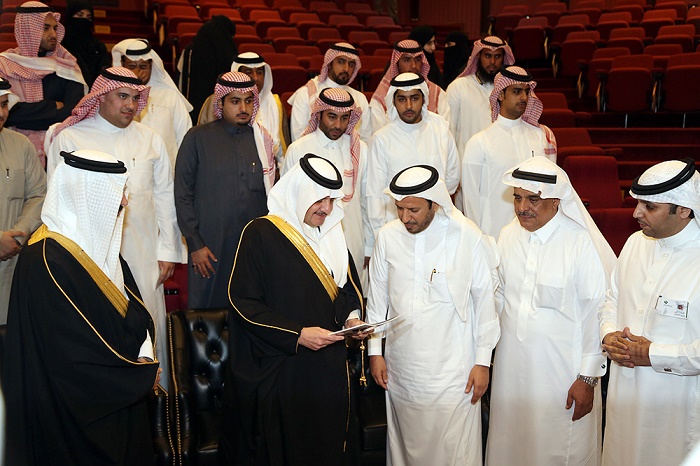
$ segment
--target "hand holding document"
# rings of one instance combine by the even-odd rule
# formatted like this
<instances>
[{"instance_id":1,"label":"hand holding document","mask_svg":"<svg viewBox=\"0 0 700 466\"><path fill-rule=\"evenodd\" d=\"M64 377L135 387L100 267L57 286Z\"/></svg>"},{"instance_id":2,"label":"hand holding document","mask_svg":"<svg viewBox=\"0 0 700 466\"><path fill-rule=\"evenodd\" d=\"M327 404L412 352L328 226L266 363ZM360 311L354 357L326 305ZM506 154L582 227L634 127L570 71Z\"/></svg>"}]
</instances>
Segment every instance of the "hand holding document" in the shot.
<instances>
[{"instance_id":1,"label":"hand holding document","mask_svg":"<svg viewBox=\"0 0 700 466\"><path fill-rule=\"evenodd\" d=\"M351 336L361 333L366 333L375 328L393 321L400 316L395 316L384 321L372 324L364 323L348 328L333 332L329 335Z\"/></svg>"}]
</instances>

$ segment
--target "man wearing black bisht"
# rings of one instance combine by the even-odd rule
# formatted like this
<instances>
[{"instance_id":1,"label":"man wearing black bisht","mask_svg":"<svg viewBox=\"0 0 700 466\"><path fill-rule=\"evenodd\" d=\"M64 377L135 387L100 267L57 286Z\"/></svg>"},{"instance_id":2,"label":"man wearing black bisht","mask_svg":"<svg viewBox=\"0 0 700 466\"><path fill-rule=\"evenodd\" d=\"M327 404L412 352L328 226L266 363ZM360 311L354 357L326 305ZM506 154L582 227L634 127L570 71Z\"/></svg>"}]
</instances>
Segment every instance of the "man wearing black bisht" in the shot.
<instances>
[{"instance_id":1,"label":"man wearing black bisht","mask_svg":"<svg viewBox=\"0 0 700 466\"><path fill-rule=\"evenodd\" d=\"M230 282L229 344L230 358L225 387L224 410L219 448L221 464L285 466L340 466L346 454L350 413L350 383L346 361L347 351L344 337L330 333L362 323L361 293L356 271L347 249L340 221L342 217L342 179L337 169L326 159L308 153L271 189L268 200L269 215L253 220L243 231ZM359 340L367 335L354 335Z\"/></svg>"},{"instance_id":2,"label":"man wearing black bisht","mask_svg":"<svg viewBox=\"0 0 700 466\"><path fill-rule=\"evenodd\" d=\"M146 400L147 395L159 378L158 361L153 361L155 339L154 324L144 306L128 266L119 256L123 218L122 209L127 203L124 190L128 176L124 164L111 156L97 151L77 151L73 153L61 152L64 159L56 169L47 193L41 216L43 224L32 236L21 253L14 274L9 309L2 378L7 410L7 436L5 464L15 466L78 465L90 466L109 465L139 466L153 464L153 452Z\"/></svg>"}]
</instances>

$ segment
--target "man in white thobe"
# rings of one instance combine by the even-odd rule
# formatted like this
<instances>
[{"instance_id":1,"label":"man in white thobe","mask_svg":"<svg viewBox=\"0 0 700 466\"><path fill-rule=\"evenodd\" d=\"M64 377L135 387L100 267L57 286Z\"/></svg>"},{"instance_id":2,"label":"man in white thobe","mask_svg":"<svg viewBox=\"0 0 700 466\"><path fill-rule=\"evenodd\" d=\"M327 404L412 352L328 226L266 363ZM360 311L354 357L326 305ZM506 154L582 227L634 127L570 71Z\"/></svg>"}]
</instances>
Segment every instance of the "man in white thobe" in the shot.
<instances>
[{"instance_id":1,"label":"man in white thobe","mask_svg":"<svg viewBox=\"0 0 700 466\"><path fill-rule=\"evenodd\" d=\"M404 169L394 177L387 192L395 203L400 218L387 224L380 230L370 264L370 285L367 322L376 323L395 316L401 316L382 333L387 338L383 357L381 332L369 340L370 369L374 380L387 391L387 464L393 466L413 465L482 466L481 399L488 385L491 353L499 338L498 317L495 308L490 262L492 244L475 225L454 208L444 182L434 167L420 165Z\"/></svg>"},{"instance_id":2,"label":"man in white thobe","mask_svg":"<svg viewBox=\"0 0 700 466\"><path fill-rule=\"evenodd\" d=\"M116 44L112 50L113 67L124 67L133 71L142 82L150 86L150 91L147 105L135 119L153 130L160 135L166 146L172 167L174 168L178 149L186 133L193 125L189 114L193 108L179 90L164 68L162 60L152 48L146 39L126 39Z\"/></svg>"},{"instance_id":3,"label":"man in white thobe","mask_svg":"<svg viewBox=\"0 0 700 466\"><path fill-rule=\"evenodd\" d=\"M472 53L465 69L448 87L446 93L450 111L449 118L450 128L455 138L458 150L462 154L466 144L473 135L487 128L491 123L491 106L489 100L490 94L494 87L494 78L504 64L508 66L513 65L515 61L511 48L506 42L495 36L488 36L474 43Z\"/></svg>"},{"instance_id":4,"label":"man in white thobe","mask_svg":"<svg viewBox=\"0 0 700 466\"><path fill-rule=\"evenodd\" d=\"M305 154L312 153L327 159L337 167L343 178L343 193L342 204L345 214L341 223L344 231L348 248L353 258L357 270L363 282L363 289L367 289L365 266L365 258L371 256L371 250L366 249L365 238L372 235L366 210L366 180L367 146L361 139L355 127L362 116L361 111L347 91L337 88L326 88L320 93L313 106L311 119L304 135L289 146L281 171L283 177Z\"/></svg>"},{"instance_id":5,"label":"man in white thobe","mask_svg":"<svg viewBox=\"0 0 700 466\"><path fill-rule=\"evenodd\" d=\"M538 123L543 108L541 102L534 94L536 83L528 72L519 67L511 66L499 72L494 80L494 88L490 95L492 125L473 136L466 145L462 158L462 173L461 186L464 214L478 225L485 234L497 237L501 229L513 219L512 192L500 182L503 174L511 167L531 157L545 156L556 162L556 141L550 129Z\"/></svg>"},{"instance_id":6,"label":"man in white thobe","mask_svg":"<svg viewBox=\"0 0 700 466\"><path fill-rule=\"evenodd\" d=\"M185 253L177 223L173 191L173 173L166 148L161 137L148 127L133 120L148 102L148 89L134 73L125 68L113 67L102 71L90 91L74 109L72 116L59 125L52 126L47 133L47 158L49 182L53 171L61 159L60 152L87 149L106 151L125 164L130 174L127 184L130 205L126 206L121 254L130 265L144 302L156 325L155 341L158 357L166 375L168 356L165 327L165 304L162 284L173 274L175 263L184 263Z\"/></svg>"},{"instance_id":7,"label":"man in white thobe","mask_svg":"<svg viewBox=\"0 0 700 466\"><path fill-rule=\"evenodd\" d=\"M597 311L605 296L606 278L614 267L616 256L596 226L563 170L545 157L533 157L510 169L502 178L511 192L517 218L504 227L498 240L500 286L496 294L500 309L501 338L496 349L491 394L489 432L486 459L488 465L507 465L532 466L573 464L583 466L600 466L602 413L599 377L605 374L607 363L599 341Z\"/></svg>"},{"instance_id":8,"label":"man in white thobe","mask_svg":"<svg viewBox=\"0 0 700 466\"><path fill-rule=\"evenodd\" d=\"M292 142L298 139L303 135L311 116L311 110L313 103L321 90L328 87L344 89L352 95L357 106L362 110L363 114L359 124L358 130L363 141L368 142L372 134L372 126L368 102L364 94L349 86L356 78L361 67L359 52L349 43L341 42L331 46L325 53L323 66L319 75L313 78L300 88L289 98L288 102L292 107L290 127Z\"/></svg>"},{"instance_id":9,"label":"man in white thobe","mask_svg":"<svg viewBox=\"0 0 700 466\"><path fill-rule=\"evenodd\" d=\"M428 110L449 119L450 108L448 104L445 92L436 84L431 82L428 78L430 67L424 52L423 47L414 40L408 39L401 41L394 45L388 68L373 95L369 105L371 110L373 132L377 131L392 121L390 114L390 107L386 102L386 98L390 91L391 81L401 74L411 72L423 77L429 90L429 99L426 93L426 103Z\"/></svg>"},{"instance_id":10,"label":"man in white thobe","mask_svg":"<svg viewBox=\"0 0 700 466\"><path fill-rule=\"evenodd\" d=\"M630 192L638 201L634 214L642 230L631 235L622 250L605 301L600 311L600 335L612 364L608 389L603 460L603 466L677 466L700 440L700 427L697 421L700 403L700 285L697 278L697 270L700 259L700 175L696 172L694 159L665 161L651 167L633 182Z\"/></svg>"},{"instance_id":11,"label":"man in white thobe","mask_svg":"<svg viewBox=\"0 0 700 466\"><path fill-rule=\"evenodd\" d=\"M373 232L373 237L369 239L371 246L379 230L384 224L396 218L396 212L390 199L384 193L385 188L396 174L403 169L416 164L425 164L435 167L452 195L459 185L459 156L447 123L441 116L428 111L429 89L422 76L411 73L403 73L393 79L386 97L386 103L392 122L380 129L373 137L370 144L367 174L367 205L369 221Z\"/></svg>"}]
</instances>

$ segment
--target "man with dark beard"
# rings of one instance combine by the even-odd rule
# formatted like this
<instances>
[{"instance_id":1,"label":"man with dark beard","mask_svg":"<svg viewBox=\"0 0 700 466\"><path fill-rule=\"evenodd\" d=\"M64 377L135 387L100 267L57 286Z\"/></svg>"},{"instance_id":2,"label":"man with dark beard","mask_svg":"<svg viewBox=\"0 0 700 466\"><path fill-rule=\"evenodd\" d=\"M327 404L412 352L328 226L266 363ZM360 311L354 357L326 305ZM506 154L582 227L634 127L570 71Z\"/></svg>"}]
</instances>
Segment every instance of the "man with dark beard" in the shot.
<instances>
[{"instance_id":1,"label":"man with dark beard","mask_svg":"<svg viewBox=\"0 0 700 466\"><path fill-rule=\"evenodd\" d=\"M448 117L450 129L456 140L458 151L462 156L467 142L473 135L486 128L491 124L491 108L489 102L489 97L494 87L493 82L496 75L503 66L513 65L515 61L512 51L506 42L496 36L489 36L475 42L472 53L465 69L447 88L447 101L450 107L450 113Z\"/></svg>"}]
</instances>

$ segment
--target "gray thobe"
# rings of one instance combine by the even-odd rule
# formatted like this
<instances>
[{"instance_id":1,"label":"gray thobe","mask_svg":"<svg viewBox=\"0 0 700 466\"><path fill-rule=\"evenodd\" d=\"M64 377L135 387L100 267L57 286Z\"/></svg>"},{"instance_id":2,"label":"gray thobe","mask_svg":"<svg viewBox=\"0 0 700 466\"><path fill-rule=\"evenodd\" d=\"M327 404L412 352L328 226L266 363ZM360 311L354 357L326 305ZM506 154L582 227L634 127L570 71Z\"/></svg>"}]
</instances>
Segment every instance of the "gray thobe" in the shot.
<instances>
[{"instance_id":1,"label":"gray thobe","mask_svg":"<svg viewBox=\"0 0 700 466\"><path fill-rule=\"evenodd\" d=\"M237 126L222 119L204 125L194 127L187 133L179 150L175 170L175 198L178 222L182 233L186 240L190 254L206 246L219 261L212 263L215 273L208 279L194 273L190 255L189 270L188 303L189 308L228 307L228 284L241 232L247 223L254 218L267 214L267 200L263 179L263 173L251 126Z\"/></svg>"}]
</instances>

